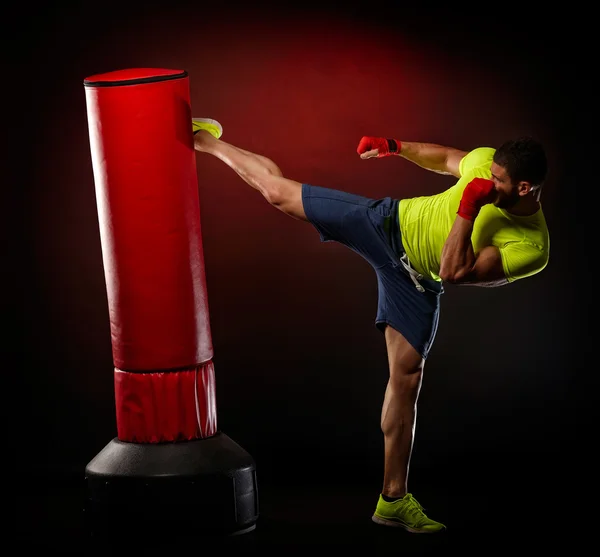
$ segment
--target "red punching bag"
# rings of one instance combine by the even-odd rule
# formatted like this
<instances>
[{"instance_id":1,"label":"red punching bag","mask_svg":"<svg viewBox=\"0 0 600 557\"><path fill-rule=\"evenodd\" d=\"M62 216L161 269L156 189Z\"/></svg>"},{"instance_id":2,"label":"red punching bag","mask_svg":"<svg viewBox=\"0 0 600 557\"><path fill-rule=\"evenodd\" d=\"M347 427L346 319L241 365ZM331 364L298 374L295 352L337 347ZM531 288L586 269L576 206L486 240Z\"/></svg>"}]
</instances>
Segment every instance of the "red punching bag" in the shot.
<instances>
[{"instance_id":1,"label":"red punching bag","mask_svg":"<svg viewBox=\"0 0 600 557\"><path fill-rule=\"evenodd\" d=\"M107 526L121 514L133 515L147 527L149 521L193 521L196 526L231 534L253 530L258 514L255 465L249 454L217 428L214 365L202 241L197 171L191 124L189 77L184 70L134 68L90 76L84 80L93 174L95 186L113 355L117 435L86 467L90 527Z\"/></svg>"}]
</instances>

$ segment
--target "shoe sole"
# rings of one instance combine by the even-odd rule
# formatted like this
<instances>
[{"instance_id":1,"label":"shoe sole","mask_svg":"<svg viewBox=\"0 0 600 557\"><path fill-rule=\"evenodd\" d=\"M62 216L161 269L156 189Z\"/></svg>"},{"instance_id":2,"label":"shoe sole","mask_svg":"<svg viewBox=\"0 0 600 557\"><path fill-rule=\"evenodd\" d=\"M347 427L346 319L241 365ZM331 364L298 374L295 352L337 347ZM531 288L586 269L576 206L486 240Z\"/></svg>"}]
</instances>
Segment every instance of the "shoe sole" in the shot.
<instances>
[{"instance_id":1,"label":"shoe sole","mask_svg":"<svg viewBox=\"0 0 600 557\"><path fill-rule=\"evenodd\" d=\"M390 527L399 527L404 529L411 533L424 534L432 534L437 533L443 530L443 528L439 530L432 531L415 529L411 527L400 522L386 519L373 515L372 517L372 521L378 524Z\"/></svg>"},{"instance_id":2,"label":"shoe sole","mask_svg":"<svg viewBox=\"0 0 600 557\"><path fill-rule=\"evenodd\" d=\"M217 139L221 137L223 133L223 129L221 124L217 121L213 119L203 118L192 118L192 122L204 124L207 124L215 128L216 128L216 134L214 129L207 129L207 131ZM203 127L199 129L204 129Z\"/></svg>"}]
</instances>

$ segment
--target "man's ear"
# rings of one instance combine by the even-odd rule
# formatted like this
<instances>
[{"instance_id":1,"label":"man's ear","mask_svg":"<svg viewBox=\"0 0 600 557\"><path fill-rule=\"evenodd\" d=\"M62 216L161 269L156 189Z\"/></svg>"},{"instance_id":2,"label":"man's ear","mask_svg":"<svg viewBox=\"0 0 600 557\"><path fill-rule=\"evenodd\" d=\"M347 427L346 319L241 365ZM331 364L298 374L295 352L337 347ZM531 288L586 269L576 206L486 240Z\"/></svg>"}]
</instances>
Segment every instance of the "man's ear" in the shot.
<instances>
[{"instance_id":1,"label":"man's ear","mask_svg":"<svg viewBox=\"0 0 600 557\"><path fill-rule=\"evenodd\" d=\"M530 182L524 181L520 181L518 185L518 191L520 196L524 196L528 194L532 191L533 188Z\"/></svg>"}]
</instances>

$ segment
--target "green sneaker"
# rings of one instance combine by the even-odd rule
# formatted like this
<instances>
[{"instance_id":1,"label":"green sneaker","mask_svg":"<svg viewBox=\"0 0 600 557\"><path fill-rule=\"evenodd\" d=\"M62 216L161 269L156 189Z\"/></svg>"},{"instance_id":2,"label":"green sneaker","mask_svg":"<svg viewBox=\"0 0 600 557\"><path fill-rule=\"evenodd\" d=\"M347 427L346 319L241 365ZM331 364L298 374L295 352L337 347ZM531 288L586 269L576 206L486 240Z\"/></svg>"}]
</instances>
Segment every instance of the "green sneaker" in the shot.
<instances>
[{"instance_id":1,"label":"green sneaker","mask_svg":"<svg viewBox=\"0 0 600 557\"><path fill-rule=\"evenodd\" d=\"M194 134L201 130L205 130L218 139L220 138L223 132L223 128L219 122L213 119L201 118L192 118L192 129Z\"/></svg>"},{"instance_id":2,"label":"green sneaker","mask_svg":"<svg viewBox=\"0 0 600 557\"><path fill-rule=\"evenodd\" d=\"M438 532L446 528L445 525L430 519L425 515L423 508L409 492L403 498L393 502L386 502L380 495L375 512L372 517L373 522L379 524L388 526L401 527L412 533L433 533Z\"/></svg>"}]
</instances>

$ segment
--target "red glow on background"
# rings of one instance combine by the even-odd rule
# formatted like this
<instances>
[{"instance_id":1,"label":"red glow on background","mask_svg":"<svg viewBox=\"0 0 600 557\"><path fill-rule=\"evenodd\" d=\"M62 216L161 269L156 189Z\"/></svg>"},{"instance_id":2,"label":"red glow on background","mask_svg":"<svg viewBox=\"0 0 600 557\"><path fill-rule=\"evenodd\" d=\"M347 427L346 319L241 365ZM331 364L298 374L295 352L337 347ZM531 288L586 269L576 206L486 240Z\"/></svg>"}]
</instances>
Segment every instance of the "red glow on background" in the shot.
<instances>
[{"instance_id":1,"label":"red glow on background","mask_svg":"<svg viewBox=\"0 0 600 557\"><path fill-rule=\"evenodd\" d=\"M485 46L464 48L458 32L452 39L433 31L426 34L400 20L363 23L363 17L303 16L278 18L258 12L236 17L209 17L200 10L161 12L136 13L134 34L128 18L114 18L88 29L85 39L72 38L68 48L72 62L53 69L64 76L61 93L36 97L32 110L40 129L60 130L62 141L41 144L34 172L36 203L30 210L38 272L46 276L40 291L51 314L65 312L65 299L79 320L90 312L98 324L95 337L107 343L105 293L82 80L88 75L135 67L157 67L187 70L190 79L192 115L218 119L224 126L223 140L272 158L289 178L375 197L424 195L441 191L453 183L449 177L435 175L397 158L361 161L355 151L362 134L445 144L467 149L483 144L494 145L524 130L540 137L553 148L548 119L542 119L542 105L498 76L498 66ZM379 342L372 325L376 292L371 269L359 257L335 244L322 245L314 228L279 213L223 163L210 156L196 155L209 303L218 364L220 342L244 354L255 354L286 349L286 336L310 335L314 353L330 348L333 323L348 328L339 341L347 351L347 338L373 331L372 342ZM66 322L53 325L54 334L64 337L80 336L80 343L89 343L90 331L72 330ZM245 345L249 330L262 341L257 347ZM41 56L37 60L40 68L50 63ZM313 302L326 297L327 305Z\"/></svg>"},{"instance_id":2,"label":"red glow on background","mask_svg":"<svg viewBox=\"0 0 600 557\"><path fill-rule=\"evenodd\" d=\"M257 13L247 18L205 18L201 11L190 13L151 14L137 17L135 40L125 20L116 19L80 52L80 58L68 68L69 81L63 94L44 99L48 119L39 125L69 131L62 144L47 144L37 167L38 203L33 221L47 232L35 236L40 264L59 269L43 284L51 304L78 295L81 271L92 277L97 297L105 298L82 81L88 75L135 67L160 67L187 70L190 81L192 115L218 119L224 126L223 140L274 159L288 178L374 197L423 195L440 191L452 183L449 178L429 173L399 159L360 161L355 149L362 135L390 136L405 140L428 141L469 149L482 143L493 145L523 129L541 131L532 105L500 83L488 56L467 56L440 46L438 35L421 36L407 25L362 22L360 18L301 16L283 20ZM312 226L294 221L269 205L230 169L213 157L196 155L209 301L215 335L235 315L237 327L227 327L227 335L240 334L247 327L270 329L272 321L310 306L310 297L336 291L323 315L339 314L347 299L354 299L354 308L341 311L349 319L372 318L375 292L370 269L360 258L336 245L322 246ZM42 210L53 205L60 207L57 211ZM74 261L70 255L74 251L81 255Z\"/></svg>"}]
</instances>

